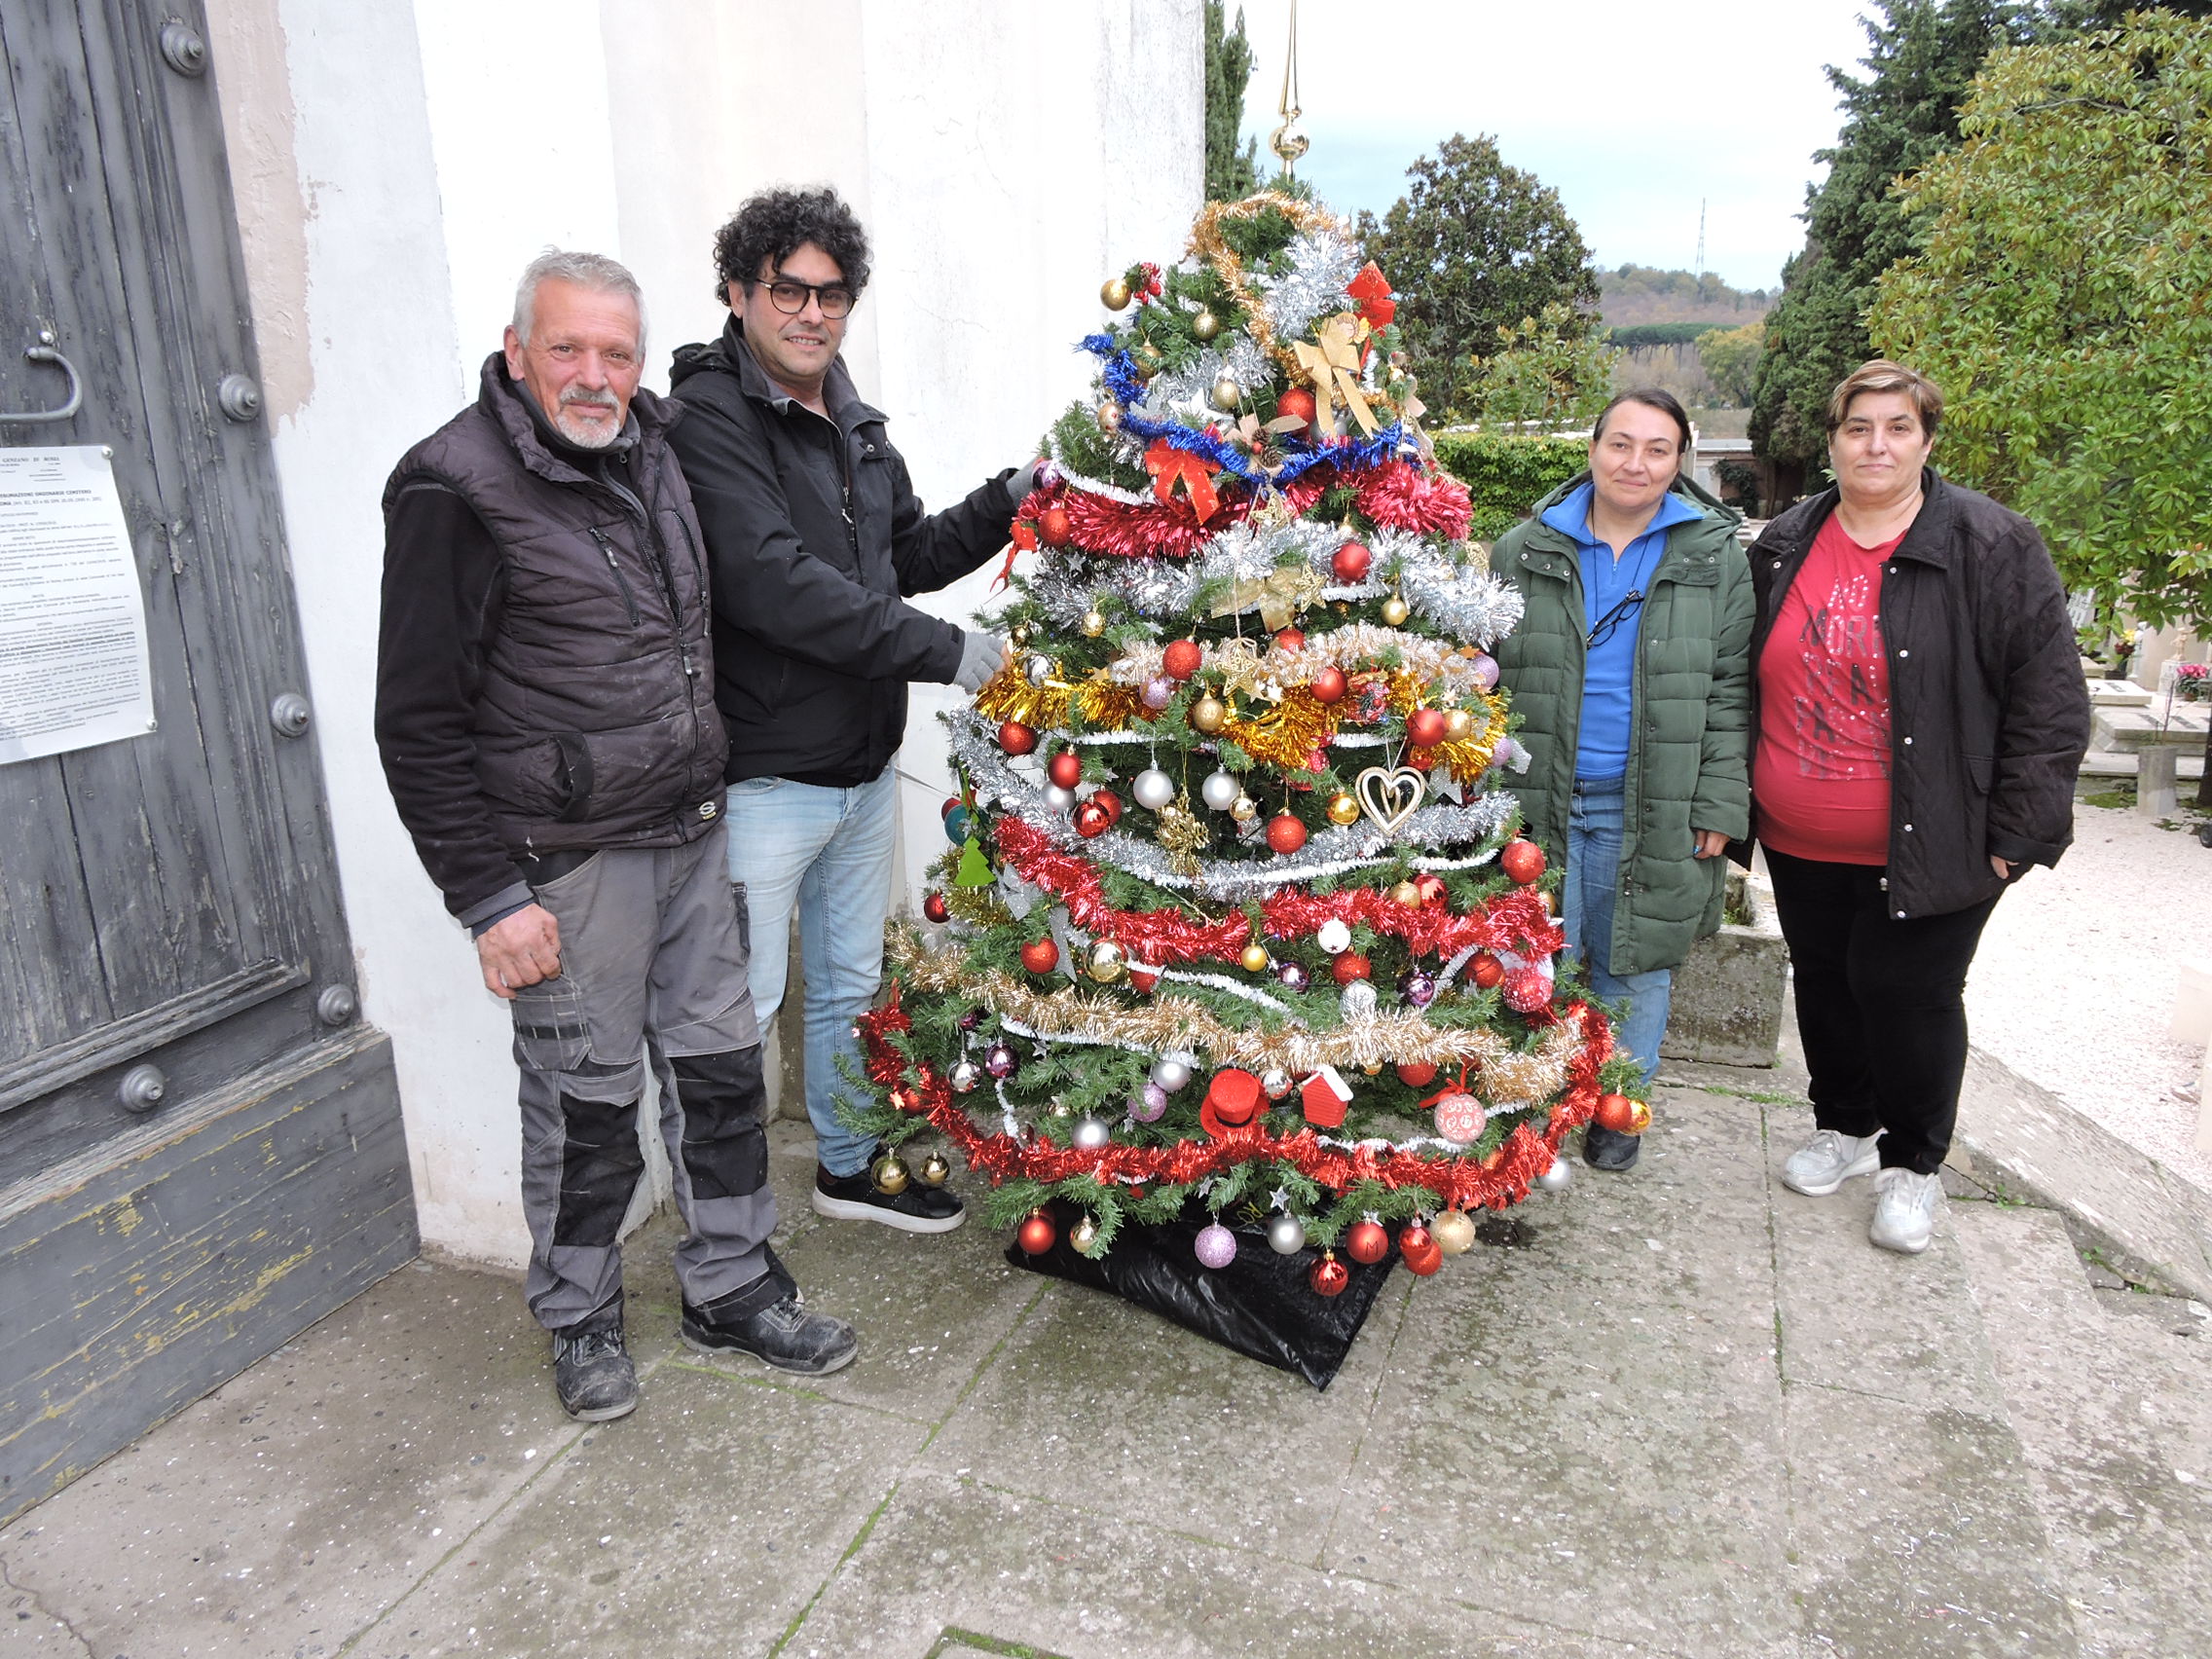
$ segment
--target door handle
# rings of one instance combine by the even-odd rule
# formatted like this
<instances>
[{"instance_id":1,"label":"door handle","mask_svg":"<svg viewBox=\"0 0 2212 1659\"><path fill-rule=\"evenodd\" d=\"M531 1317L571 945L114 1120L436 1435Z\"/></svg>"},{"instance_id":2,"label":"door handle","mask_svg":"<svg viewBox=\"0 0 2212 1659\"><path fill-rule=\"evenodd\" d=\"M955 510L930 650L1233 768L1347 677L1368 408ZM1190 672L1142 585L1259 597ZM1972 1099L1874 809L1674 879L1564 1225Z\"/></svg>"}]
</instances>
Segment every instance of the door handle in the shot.
<instances>
[{"instance_id":1,"label":"door handle","mask_svg":"<svg viewBox=\"0 0 2212 1659\"><path fill-rule=\"evenodd\" d=\"M0 424L47 424L67 421L76 415L82 404L82 387L76 370L59 351L48 346L37 346L26 349L23 354L28 361L52 363L60 369L68 380L68 397L59 408L44 411L20 413L0 412Z\"/></svg>"}]
</instances>

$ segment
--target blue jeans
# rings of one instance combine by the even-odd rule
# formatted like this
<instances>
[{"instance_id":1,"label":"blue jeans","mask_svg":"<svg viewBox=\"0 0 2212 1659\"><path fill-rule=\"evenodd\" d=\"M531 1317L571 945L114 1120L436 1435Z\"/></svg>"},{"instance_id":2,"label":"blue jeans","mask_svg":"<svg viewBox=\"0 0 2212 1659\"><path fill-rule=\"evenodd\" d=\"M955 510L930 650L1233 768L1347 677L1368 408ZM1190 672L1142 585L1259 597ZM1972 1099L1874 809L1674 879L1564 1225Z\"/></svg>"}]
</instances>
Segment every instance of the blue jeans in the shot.
<instances>
[{"instance_id":1,"label":"blue jeans","mask_svg":"<svg viewBox=\"0 0 2212 1659\"><path fill-rule=\"evenodd\" d=\"M1614 926L1614 903L1619 885L1624 813L1624 781L1594 782L1577 782L1573 787L1568 823L1563 923L1567 952L1584 959L1593 990L1604 1000L1626 1005L1626 1013L1616 1031L1616 1047L1643 1064L1642 1088L1647 1090L1657 1068L1669 1014L1672 974L1667 968L1616 977L1610 970L1609 957ZM759 996L756 967L756 1000Z\"/></svg>"},{"instance_id":2,"label":"blue jeans","mask_svg":"<svg viewBox=\"0 0 2212 1659\"><path fill-rule=\"evenodd\" d=\"M893 873L897 800L895 768L887 767L876 779L855 788L835 790L773 777L741 781L727 791L729 876L746 889L752 930L750 983L755 1010L764 1031L781 1007L786 991L791 918L795 904L799 919L804 988L804 1074L807 1111L816 1132L819 1161L833 1176L852 1176L866 1167L874 1142L847 1128L838 1116L840 1099L862 1108L870 1102L840 1071L840 1057L858 1073L862 1061L852 1023L871 1006L879 986Z\"/></svg>"}]
</instances>

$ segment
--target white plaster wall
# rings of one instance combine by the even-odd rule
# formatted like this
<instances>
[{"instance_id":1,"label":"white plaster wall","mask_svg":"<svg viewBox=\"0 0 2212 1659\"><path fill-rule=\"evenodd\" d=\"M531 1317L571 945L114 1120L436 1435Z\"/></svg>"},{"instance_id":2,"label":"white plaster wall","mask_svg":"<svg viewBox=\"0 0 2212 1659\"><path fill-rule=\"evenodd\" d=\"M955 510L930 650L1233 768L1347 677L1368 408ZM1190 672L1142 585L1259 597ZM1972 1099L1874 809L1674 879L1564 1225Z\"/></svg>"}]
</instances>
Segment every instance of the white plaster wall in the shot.
<instances>
[{"instance_id":1,"label":"white plaster wall","mask_svg":"<svg viewBox=\"0 0 2212 1659\"><path fill-rule=\"evenodd\" d=\"M415 858L386 793L371 732L384 477L401 453L473 396L478 364L498 345L519 268L546 243L607 251L632 265L648 296L650 386L663 387L669 349L719 331L725 313L712 296L712 232L746 194L770 182L833 182L870 225L878 273L847 343L863 392L885 408L926 500L940 505L1034 451L1039 433L1088 378L1072 342L1095 324L1097 283L1135 257L1176 258L1200 193L1199 0L822 0L794 32L785 5L730 0L208 0L209 15L339 861L367 1015L393 1037L424 1241L449 1254L510 1267L524 1259L508 1023ZM905 757L911 865L935 854L944 772L931 714L946 700L923 687ZM985 575L924 603L962 617L982 598Z\"/></svg>"}]
</instances>

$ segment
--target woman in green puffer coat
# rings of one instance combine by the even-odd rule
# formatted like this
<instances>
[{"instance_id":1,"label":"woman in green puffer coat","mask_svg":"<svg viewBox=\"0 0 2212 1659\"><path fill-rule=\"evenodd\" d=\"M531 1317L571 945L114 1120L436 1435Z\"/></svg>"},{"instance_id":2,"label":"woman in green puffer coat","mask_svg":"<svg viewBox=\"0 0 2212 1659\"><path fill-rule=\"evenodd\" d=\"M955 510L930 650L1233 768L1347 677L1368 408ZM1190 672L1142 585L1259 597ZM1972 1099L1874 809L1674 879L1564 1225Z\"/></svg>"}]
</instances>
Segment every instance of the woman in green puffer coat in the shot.
<instances>
[{"instance_id":1,"label":"woman in green puffer coat","mask_svg":"<svg viewBox=\"0 0 2212 1659\"><path fill-rule=\"evenodd\" d=\"M1526 615L1495 651L1524 726L1515 734L1530 760L1515 789L1531 836L1563 873L1563 927L1598 996L1624 1007L1617 1043L1642 1064L1648 1088L1666 1027L1673 967L1720 923L1726 844L1749 833L1749 646L1755 607L1747 560L1735 535L1739 519L1680 473L1691 447L1688 417L1670 393L1645 389L1615 398L1600 416L1590 445L1590 470L1547 496L1493 547L1492 570L1523 592ZM1640 1141L1591 1124L1583 1156L1594 1168L1623 1170L1636 1163Z\"/></svg>"}]
</instances>

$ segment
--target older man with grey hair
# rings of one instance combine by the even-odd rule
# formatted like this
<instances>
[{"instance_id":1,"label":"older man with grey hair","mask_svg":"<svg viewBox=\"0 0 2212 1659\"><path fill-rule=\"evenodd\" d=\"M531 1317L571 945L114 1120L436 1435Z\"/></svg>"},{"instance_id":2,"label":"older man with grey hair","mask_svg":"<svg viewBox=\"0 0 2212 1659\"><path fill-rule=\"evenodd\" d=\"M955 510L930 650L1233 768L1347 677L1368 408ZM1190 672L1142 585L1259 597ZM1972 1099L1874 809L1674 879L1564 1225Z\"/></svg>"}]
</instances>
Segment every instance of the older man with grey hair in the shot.
<instances>
[{"instance_id":1,"label":"older man with grey hair","mask_svg":"<svg viewBox=\"0 0 2212 1659\"><path fill-rule=\"evenodd\" d=\"M660 1124L687 1234L676 1253L684 1339L697 1349L749 1352L781 1369L818 1375L848 1364L858 1347L849 1324L807 1311L773 1251L759 1036L748 986L747 931L728 878L720 791L727 747L714 699L709 580L690 495L665 436L674 411L640 386L645 316L636 279L606 256L549 250L525 270L502 349L485 361L477 401L401 458L384 494L387 534L376 716L379 749L399 814L455 918L473 935L486 987L511 1008L521 1087L523 1207L533 1242L525 1294L535 1316L553 1333L555 1387L571 1416L598 1421L633 1411L639 1393L623 1329L620 1230L645 1166L639 1119L647 1062L659 1081Z\"/></svg>"}]
</instances>

